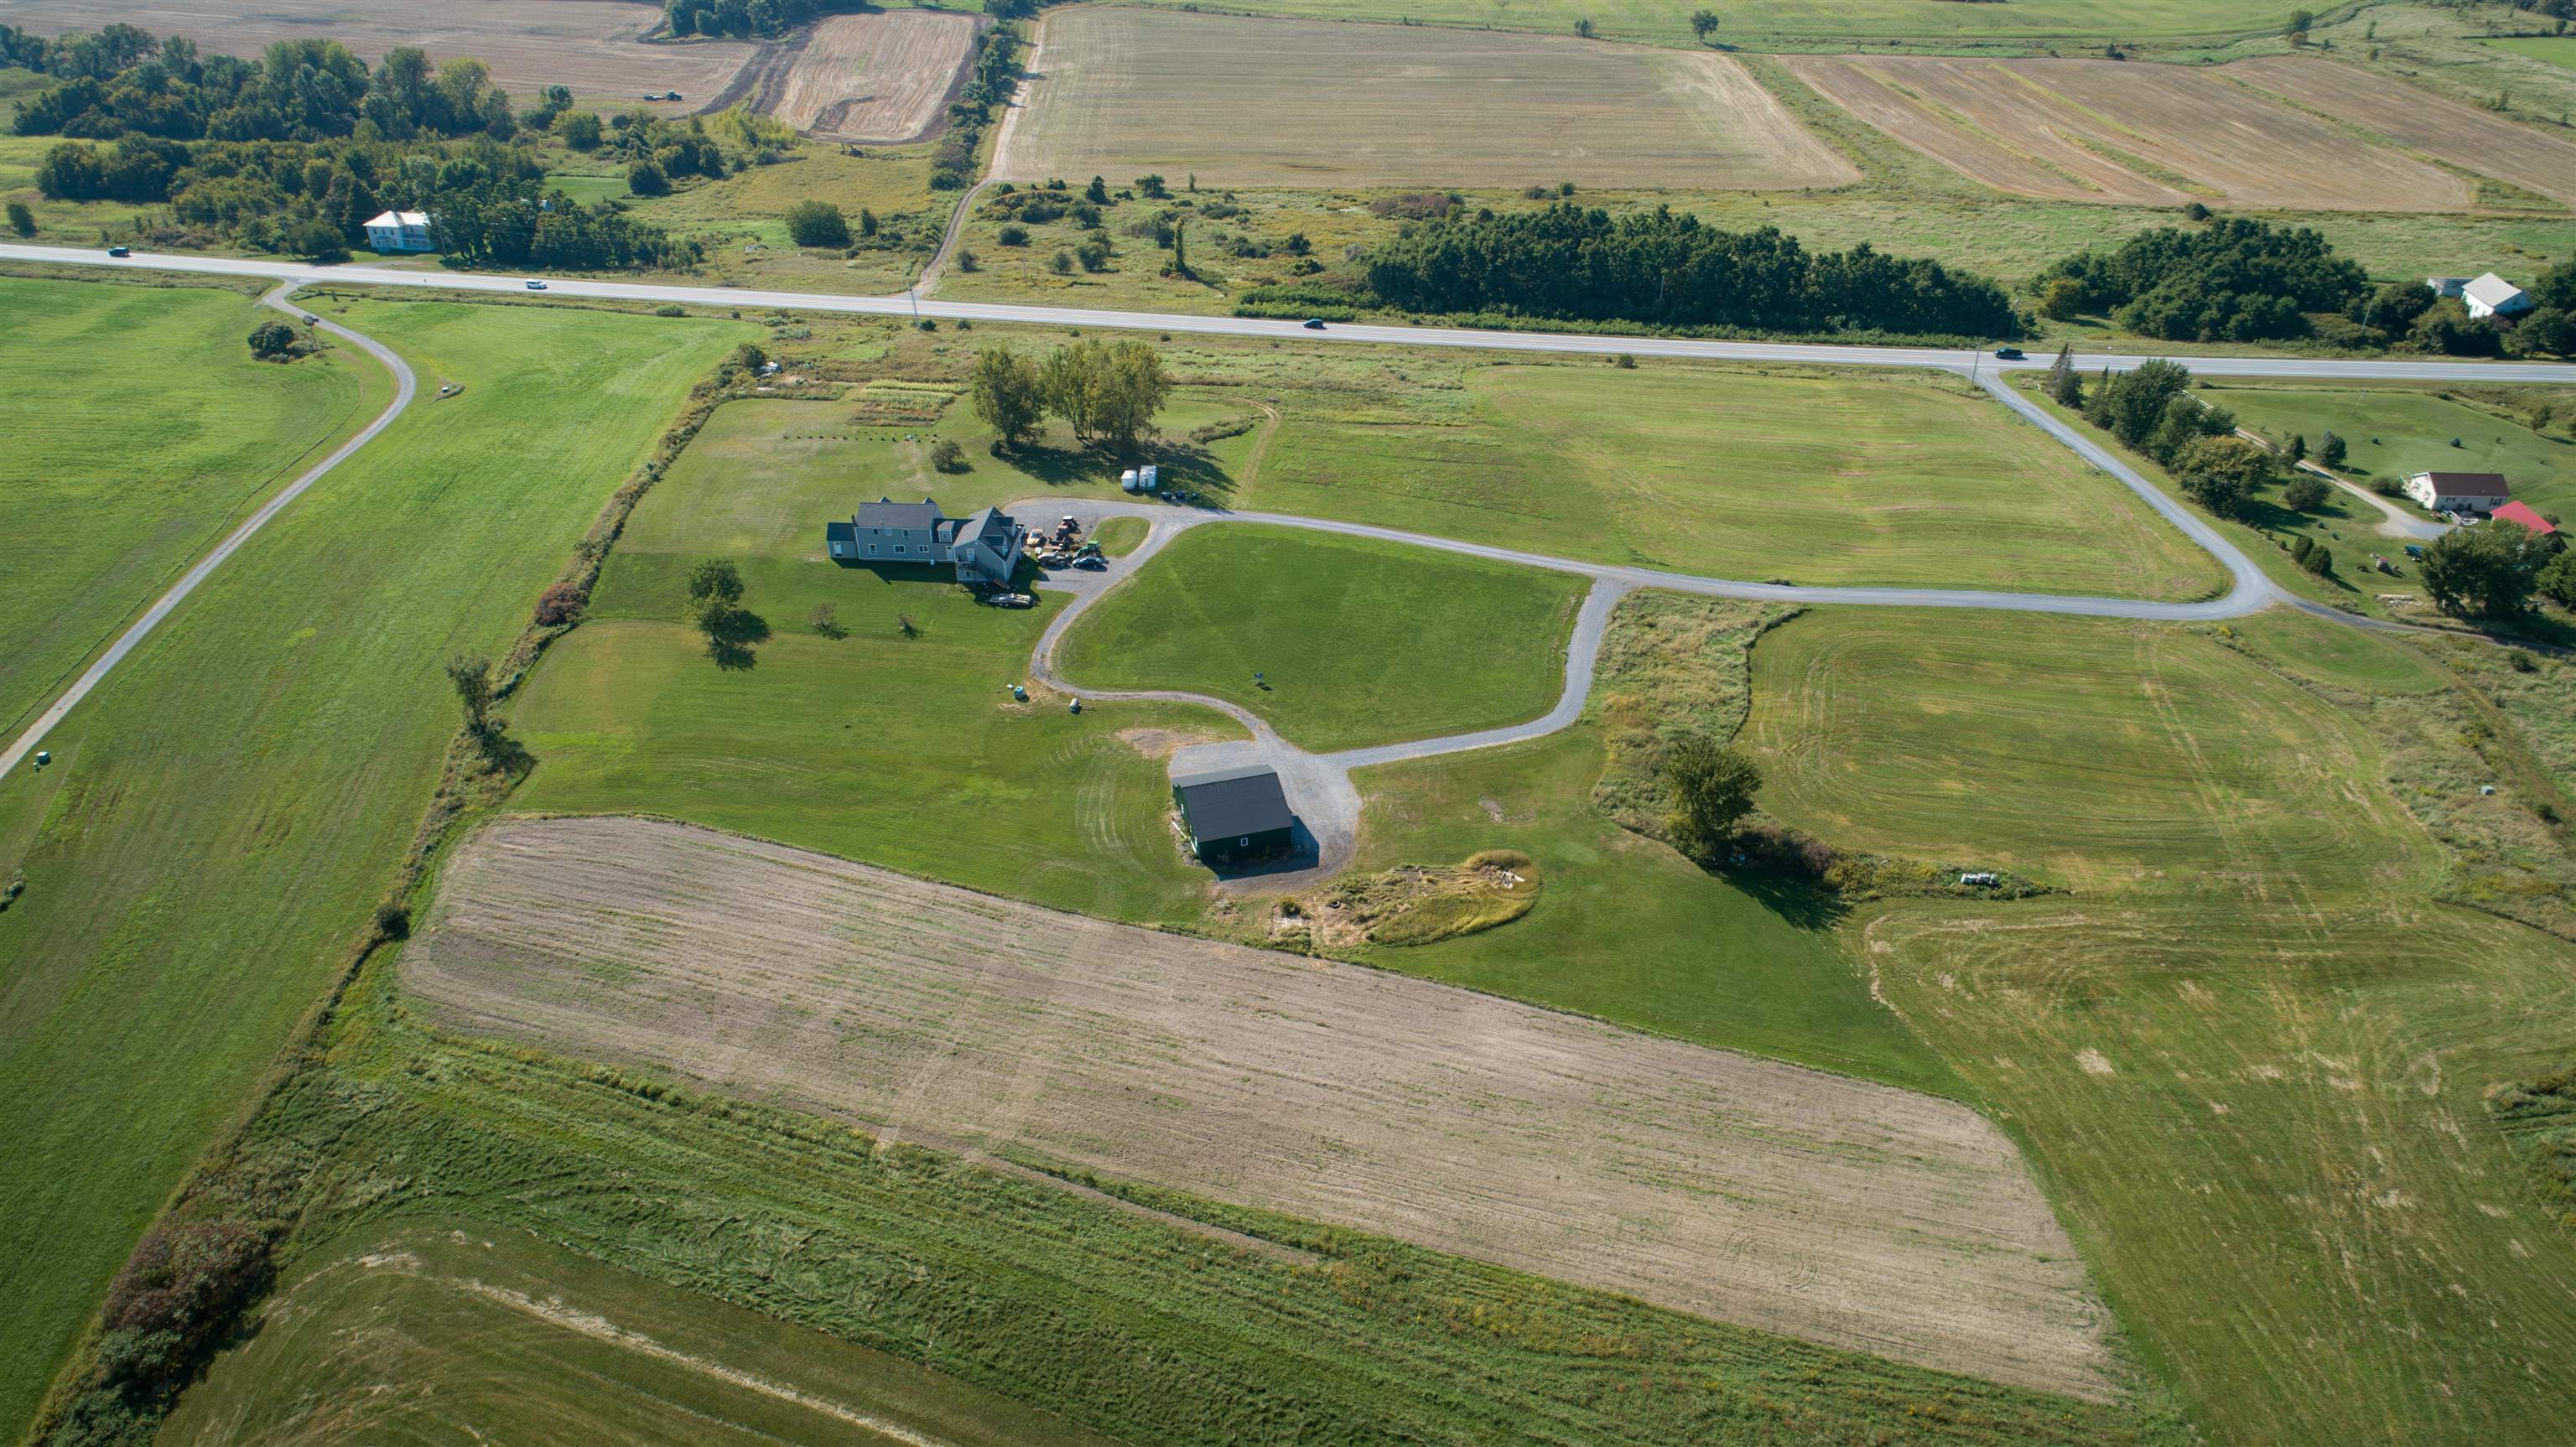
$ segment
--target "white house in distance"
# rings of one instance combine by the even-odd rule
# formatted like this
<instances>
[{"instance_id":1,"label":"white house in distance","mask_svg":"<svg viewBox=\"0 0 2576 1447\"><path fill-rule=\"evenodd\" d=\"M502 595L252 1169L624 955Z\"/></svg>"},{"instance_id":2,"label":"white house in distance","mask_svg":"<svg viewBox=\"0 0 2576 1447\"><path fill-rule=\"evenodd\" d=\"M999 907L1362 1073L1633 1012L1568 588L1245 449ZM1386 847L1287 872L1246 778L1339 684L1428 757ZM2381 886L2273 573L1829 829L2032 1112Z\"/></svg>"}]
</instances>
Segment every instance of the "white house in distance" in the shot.
<instances>
[{"instance_id":1,"label":"white house in distance","mask_svg":"<svg viewBox=\"0 0 2576 1447\"><path fill-rule=\"evenodd\" d=\"M2509 317L2531 310L2534 304L2523 290L2491 271L2474 278L2438 276L2428 277L2426 286L2439 296L2461 298L2471 318Z\"/></svg>"},{"instance_id":2,"label":"white house in distance","mask_svg":"<svg viewBox=\"0 0 2576 1447\"><path fill-rule=\"evenodd\" d=\"M2405 485L2407 495L2429 510L2436 511L2491 513L2511 500L2507 480L2501 474L2485 473L2428 471L2410 476Z\"/></svg>"},{"instance_id":3,"label":"white house in distance","mask_svg":"<svg viewBox=\"0 0 2576 1447\"><path fill-rule=\"evenodd\" d=\"M387 210L364 224L369 246L377 252L428 252L436 249L431 233L431 217L425 212Z\"/></svg>"}]
</instances>

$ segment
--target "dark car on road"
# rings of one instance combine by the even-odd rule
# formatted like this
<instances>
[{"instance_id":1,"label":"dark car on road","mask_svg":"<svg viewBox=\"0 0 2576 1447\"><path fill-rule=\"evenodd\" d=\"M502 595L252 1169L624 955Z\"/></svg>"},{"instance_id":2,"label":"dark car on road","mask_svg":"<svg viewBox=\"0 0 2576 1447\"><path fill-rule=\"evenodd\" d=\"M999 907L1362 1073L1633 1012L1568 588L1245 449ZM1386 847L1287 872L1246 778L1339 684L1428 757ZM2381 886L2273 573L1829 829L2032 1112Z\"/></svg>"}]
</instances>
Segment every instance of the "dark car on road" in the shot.
<instances>
[{"instance_id":1,"label":"dark car on road","mask_svg":"<svg viewBox=\"0 0 2576 1447\"><path fill-rule=\"evenodd\" d=\"M110 257L119 258L131 257L130 247L120 246L111 246L106 252Z\"/></svg>"},{"instance_id":2,"label":"dark car on road","mask_svg":"<svg viewBox=\"0 0 2576 1447\"><path fill-rule=\"evenodd\" d=\"M1318 330L1325 329L1325 322L1319 318L1309 318L1302 324L1304 328Z\"/></svg>"},{"instance_id":3,"label":"dark car on road","mask_svg":"<svg viewBox=\"0 0 2576 1447\"><path fill-rule=\"evenodd\" d=\"M2020 360L2025 358L2025 353L2017 347L2006 346L1995 349L1994 356L1999 359L2010 360Z\"/></svg>"}]
</instances>

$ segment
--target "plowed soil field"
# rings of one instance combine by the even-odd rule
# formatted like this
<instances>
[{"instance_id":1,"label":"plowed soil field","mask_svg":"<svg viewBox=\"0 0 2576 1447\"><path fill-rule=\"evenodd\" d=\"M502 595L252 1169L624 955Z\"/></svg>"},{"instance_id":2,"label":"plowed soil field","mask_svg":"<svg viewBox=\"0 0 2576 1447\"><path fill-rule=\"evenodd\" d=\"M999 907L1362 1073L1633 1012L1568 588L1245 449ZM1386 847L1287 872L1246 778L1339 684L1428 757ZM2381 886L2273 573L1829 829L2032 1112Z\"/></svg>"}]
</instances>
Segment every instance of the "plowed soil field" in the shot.
<instances>
[{"instance_id":1,"label":"plowed soil field","mask_svg":"<svg viewBox=\"0 0 2576 1447\"><path fill-rule=\"evenodd\" d=\"M2043 1390L2104 1398L2106 1314L2009 1140L1956 1102L1663 1039L1402 976L1064 915L787 848L650 820L590 818L507 821L478 834L449 865L435 922L405 952L402 981L417 1003L448 1026L671 1071L738 1093L839 1114L925 1143L1020 1149L1101 1173L1333 1222L1734 1322Z\"/></svg>"},{"instance_id":2,"label":"plowed soil field","mask_svg":"<svg viewBox=\"0 0 2576 1447\"><path fill-rule=\"evenodd\" d=\"M1029 107L1018 115L994 175L1021 182L1102 175L1120 183L1149 172L1219 186L1484 186L1558 183L1746 189L1826 188L1857 179L1851 165L1805 130L1730 57L1530 35L1083 7L1047 19Z\"/></svg>"},{"instance_id":3,"label":"plowed soil field","mask_svg":"<svg viewBox=\"0 0 2576 1447\"><path fill-rule=\"evenodd\" d=\"M2285 55L2238 62L2218 71L2473 171L2510 182L2576 208L2576 144L2563 132L2553 133L2327 61Z\"/></svg>"},{"instance_id":4,"label":"plowed soil field","mask_svg":"<svg viewBox=\"0 0 2576 1447\"><path fill-rule=\"evenodd\" d=\"M2177 66L2076 59L2002 60L1874 56L1783 58L1804 82L1884 132L1983 184L2026 196L2143 205L2179 205L2196 198L2228 205L2306 210L2447 211L2465 208L2473 196L2469 181L2208 71Z\"/></svg>"},{"instance_id":5,"label":"plowed soil field","mask_svg":"<svg viewBox=\"0 0 2576 1447\"><path fill-rule=\"evenodd\" d=\"M371 65L393 46L424 47L435 61L472 56L489 65L495 82L522 105L533 103L543 86L562 83L584 98L620 98L679 89L692 109L719 93L759 48L747 42L710 41L649 45L637 43L663 19L660 5L606 0L268 0L253 6L134 4L131 0L0 0L0 20L42 34L94 30L114 21L137 26L158 36L177 35L195 40L207 52L255 57L270 43L288 39L336 38Z\"/></svg>"},{"instance_id":6,"label":"plowed soil field","mask_svg":"<svg viewBox=\"0 0 2576 1447\"><path fill-rule=\"evenodd\" d=\"M831 16L817 23L802 46L769 113L801 131L823 140L884 144L917 139L935 128L960 78L977 22L970 15L910 10Z\"/></svg>"}]
</instances>

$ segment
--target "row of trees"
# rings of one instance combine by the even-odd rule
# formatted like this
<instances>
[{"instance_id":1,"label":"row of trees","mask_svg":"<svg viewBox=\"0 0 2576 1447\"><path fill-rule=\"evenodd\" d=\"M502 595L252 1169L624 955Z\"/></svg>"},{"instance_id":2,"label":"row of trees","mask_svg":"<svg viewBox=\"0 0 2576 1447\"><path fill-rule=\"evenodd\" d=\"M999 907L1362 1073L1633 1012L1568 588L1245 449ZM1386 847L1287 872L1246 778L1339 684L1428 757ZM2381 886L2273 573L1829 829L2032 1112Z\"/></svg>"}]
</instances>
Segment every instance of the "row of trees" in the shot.
<instances>
[{"instance_id":1,"label":"row of trees","mask_svg":"<svg viewBox=\"0 0 2576 1447\"><path fill-rule=\"evenodd\" d=\"M2112 250L2087 249L2044 270L2034 284L2043 313L2060 318L2087 309L2107 309L2124 329L2169 340L2236 341L2295 338L2310 335L2309 313L2339 312L2365 291L2367 278L2358 264L2336 255L2323 236L2310 228L2276 227L2260 220L2216 218L2195 229L2164 228L2141 233Z\"/></svg>"},{"instance_id":2,"label":"row of trees","mask_svg":"<svg viewBox=\"0 0 2576 1447\"><path fill-rule=\"evenodd\" d=\"M194 42L178 37L159 40L132 26L112 23L97 34L42 41L0 25L0 63L18 64L55 77L55 82L23 101L11 127L19 135L59 135L100 140L139 135L167 140L308 140L362 136L370 141L485 135L507 140L523 125L481 61L459 57L437 65L418 47L393 47L372 70L335 40L314 38L272 43L259 59L200 55ZM553 86L524 122L542 128L571 103L568 89Z\"/></svg>"},{"instance_id":3,"label":"row of trees","mask_svg":"<svg viewBox=\"0 0 2576 1447\"><path fill-rule=\"evenodd\" d=\"M978 415L998 433L1002 445L1020 446L1033 437L1050 413L1064 421L1084 445L1105 444L1124 452L1132 449L1140 436L1153 430L1153 420L1172 387L1153 348L1145 342L1085 340L1054 349L1040 362L1003 347L979 353L971 378L971 397Z\"/></svg>"},{"instance_id":4,"label":"row of trees","mask_svg":"<svg viewBox=\"0 0 2576 1447\"><path fill-rule=\"evenodd\" d=\"M1978 337L2018 336L2023 328L2004 291L1992 282L1925 260L1884 256L1864 243L1847 252L1810 253L1775 227L1735 234L1705 226L1694 216L1665 208L1619 216L1561 201L1542 210L1498 216L1489 211L1414 224L1368 253L1364 275L1369 289L1387 305L1429 313L1500 313L1549 318L1820 333L1851 331Z\"/></svg>"}]
</instances>

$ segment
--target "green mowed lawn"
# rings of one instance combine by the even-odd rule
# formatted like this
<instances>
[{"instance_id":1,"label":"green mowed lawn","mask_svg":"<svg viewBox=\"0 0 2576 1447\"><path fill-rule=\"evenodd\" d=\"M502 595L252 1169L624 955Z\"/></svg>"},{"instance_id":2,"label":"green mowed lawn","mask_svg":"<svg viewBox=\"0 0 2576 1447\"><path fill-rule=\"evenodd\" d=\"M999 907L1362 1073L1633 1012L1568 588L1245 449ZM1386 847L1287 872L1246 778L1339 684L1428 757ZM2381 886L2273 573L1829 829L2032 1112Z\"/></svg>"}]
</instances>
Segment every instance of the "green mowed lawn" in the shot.
<instances>
[{"instance_id":1,"label":"green mowed lawn","mask_svg":"<svg viewBox=\"0 0 2576 1447\"><path fill-rule=\"evenodd\" d=\"M1531 912L1509 925L1421 947L1364 947L1357 956L1367 963L1660 1033L1940 1094L1964 1095L1960 1079L1872 993L1833 927L1843 912L1826 893L1766 879L1731 880L1704 871L1665 845L1619 828L1594 807L1591 794L1604 762L1600 734L1590 725L1542 741L1369 769L1355 778L1369 802L1357 871L1455 862L1486 848L1516 849L1537 860L1544 884Z\"/></svg>"},{"instance_id":2,"label":"green mowed lawn","mask_svg":"<svg viewBox=\"0 0 2576 1447\"><path fill-rule=\"evenodd\" d=\"M1094 605L1057 645L1057 672L1075 686L1105 689L1177 689L1224 698L1262 715L1291 743L1319 752L1463 733L1534 719L1562 697L1566 641L1588 579L1397 544L1268 526L1217 524L1184 532Z\"/></svg>"},{"instance_id":3,"label":"green mowed lawn","mask_svg":"<svg viewBox=\"0 0 2576 1447\"><path fill-rule=\"evenodd\" d=\"M1764 768L1763 807L1837 845L2017 868L2078 889L2190 893L2270 879L2424 892L2434 863L2428 841L2382 789L2375 743L2344 713L2208 639L2170 626L2052 617L1855 609L1814 611L1767 634L1753 656L1754 707L1744 735Z\"/></svg>"},{"instance_id":4,"label":"green mowed lawn","mask_svg":"<svg viewBox=\"0 0 2576 1447\"><path fill-rule=\"evenodd\" d=\"M818 1447L879 1447L903 1439L963 1447L1109 1447L1110 1442L1050 1414L887 1354L593 1261L545 1243L524 1229L445 1221L357 1232L307 1258L279 1286L267 1309L269 1327L225 1358L183 1401L162 1435L173 1442L272 1447L364 1441L384 1447L498 1440L535 1444L643 1443L742 1447L786 1441Z\"/></svg>"},{"instance_id":5,"label":"green mowed lawn","mask_svg":"<svg viewBox=\"0 0 2576 1447\"><path fill-rule=\"evenodd\" d=\"M9 317L0 370L0 486L12 503L10 544L0 558L0 731L15 731L93 653L265 496L328 450L322 445L373 415L390 396L390 382L371 362L337 351L283 365L253 361L244 340L258 323L278 316L242 293L205 287L155 287L0 277L0 314Z\"/></svg>"},{"instance_id":6,"label":"green mowed lawn","mask_svg":"<svg viewBox=\"0 0 2576 1447\"><path fill-rule=\"evenodd\" d=\"M2210 402L2236 411L2240 424L2286 446L2293 435L2304 436L2313 452L2325 432L2336 432L2349 444L2344 473L2368 481L2398 481L2422 471L2498 472L2506 476L2515 496L2542 511L2576 517L2576 442L2546 436L2424 389L2403 387L2246 387L2218 384L2206 390Z\"/></svg>"},{"instance_id":7,"label":"green mowed lawn","mask_svg":"<svg viewBox=\"0 0 2576 1447\"><path fill-rule=\"evenodd\" d=\"M365 930L429 799L456 713L441 666L456 651L502 649L617 483L638 464L701 372L752 328L548 307L363 303L329 311L401 347L422 375L463 381L460 397L417 404L380 439L285 512L209 580L54 736L55 767L0 781L0 868L23 867L28 890L0 919L0 1138L11 1142L11 1168L0 1176L0 1213L12 1223L0 1270L14 1325L0 1354L0 1423L22 1423L145 1222L228 1121Z\"/></svg>"},{"instance_id":8,"label":"green mowed lawn","mask_svg":"<svg viewBox=\"0 0 2576 1447\"><path fill-rule=\"evenodd\" d=\"M1292 407L1237 501L1247 507L1337 517L1583 559L1747 579L1785 577L1802 584L1885 584L2089 593L2168 599L2208 596L2224 584L2218 567L2122 488L1961 380L1668 367L1647 364L1637 369L1497 366L1468 373L1473 410L1455 421L1420 424L1309 416Z\"/></svg>"}]
</instances>

